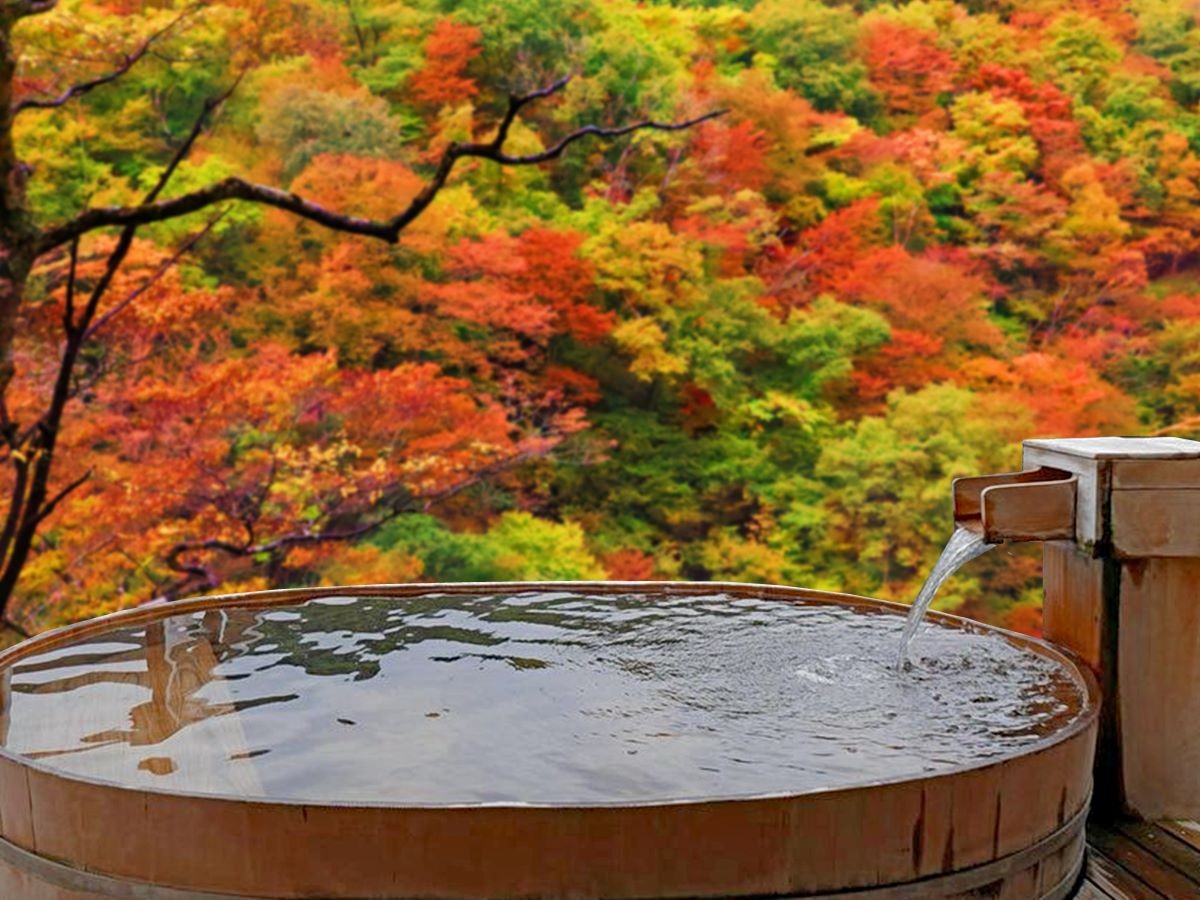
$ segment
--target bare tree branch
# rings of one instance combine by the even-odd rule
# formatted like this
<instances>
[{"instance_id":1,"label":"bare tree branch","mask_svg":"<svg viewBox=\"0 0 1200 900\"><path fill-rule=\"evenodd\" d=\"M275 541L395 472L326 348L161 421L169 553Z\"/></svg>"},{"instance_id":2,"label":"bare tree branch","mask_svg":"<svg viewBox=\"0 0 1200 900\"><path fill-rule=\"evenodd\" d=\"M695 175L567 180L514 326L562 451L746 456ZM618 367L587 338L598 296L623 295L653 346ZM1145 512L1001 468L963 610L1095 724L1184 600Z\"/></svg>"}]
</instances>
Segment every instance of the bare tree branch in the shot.
<instances>
[{"instance_id":1,"label":"bare tree branch","mask_svg":"<svg viewBox=\"0 0 1200 900\"><path fill-rule=\"evenodd\" d=\"M100 303L132 247L138 225L128 225L122 230L116 246L108 256L103 273L92 288L83 310L76 321L75 311L76 271L78 260L78 237L72 238L64 324L67 339L49 407L45 413L30 425L20 440L27 442L35 431L56 435L57 426L67 403L73 395L70 389L70 380L79 351L87 340L116 314L143 293L188 250L216 224L218 216L192 240L186 242L181 251L166 262L157 273L97 321L96 316ZM236 84L219 97L206 102L189 133L151 189L144 197L144 202L151 202L159 195L194 145L211 113L231 94Z\"/></svg>"},{"instance_id":2,"label":"bare tree branch","mask_svg":"<svg viewBox=\"0 0 1200 900\"><path fill-rule=\"evenodd\" d=\"M50 12L57 6L58 0L5 0L0 8L0 14L10 19L18 19Z\"/></svg>"},{"instance_id":3,"label":"bare tree branch","mask_svg":"<svg viewBox=\"0 0 1200 900\"><path fill-rule=\"evenodd\" d=\"M504 152L504 145L510 129L521 109L529 103L561 91L570 80L565 78L541 90L511 99L494 138L489 142L452 143L446 147L431 178L403 211L388 220L375 220L347 215L325 208L294 193L232 177L169 200L144 203L138 206L93 208L66 222L45 231L36 247L39 255L96 229L115 226L138 226L177 218L225 201L244 201L278 208L336 231L373 237L391 243L398 241L400 233L428 207L445 185L456 163L464 158L478 158L509 166L535 165L557 159L571 145L587 137L613 138L644 130L671 132L684 130L724 114L723 109L677 122L645 120L618 127L585 126L569 133L543 152L525 155L511 155Z\"/></svg>"},{"instance_id":4,"label":"bare tree branch","mask_svg":"<svg viewBox=\"0 0 1200 900\"><path fill-rule=\"evenodd\" d=\"M134 49L125 55L119 65L111 71L92 79L75 84L54 97L48 98L31 97L20 100L13 106L13 115L32 109L51 109L63 106L72 100L85 95L95 89L114 82L126 74L149 52L156 42L160 40L191 14L192 10L187 9L162 28L148 36Z\"/></svg>"},{"instance_id":5,"label":"bare tree branch","mask_svg":"<svg viewBox=\"0 0 1200 900\"><path fill-rule=\"evenodd\" d=\"M523 107L536 100L546 98L565 89L571 80L571 76L566 76L540 90L522 95L510 96L506 112L500 123L496 134L491 144L500 149L507 140L508 135L512 125Z\"/></svg>"},{"instance_id":6,"label":"bare tree branch","mask_svg":"<svg viewBox=\"0 0 1200 900\"><path fill-rule=\"evenodd\" d=\"M214 112L222 106L235 92L246 74L244 69L226 91L205 101L201 110L187 136L177 149L152 189L143 200L143 204L154 202L182 163L188 156Z\"/></svg>"},{"instance_id":7,"label":"bare tree branch","mask_svg":"<svg viewBox=\"0 0 1200 900\"><path fill-rule=\"evenodd\" d=\"M92 290L78 327L82 331L79 342L80 346L103 322L93 323L100 302L132 247L138 224L132 223L125 225L117 244L107 260L104 272ZM205 102L190 131L143 200L143 204L152 204L165 188L174 174L193 148L210 116L234 91L241 79L240 75L233 85L222 94ZM205 235L216 222L215 218L208 228L201 231L200 236ZM185 251L195 244L195 240L185 244ZM143 291L137 289L129 302ZM167 268L174 264L177 258L168 261ZM128 303L124 302L117 306L122 309ZM108 321L112 316L105 316L103 321Z\"/></svg>"},{"instance_id":8,"label":"bare tree branch","mask_svg":"<svg viewBox=\"0 0 1200 900\"><path fill-rule=\"evenodd\" d=\"M209 235L225 214L217 214L203 228L186 239L169 258L165 260L136 288L94 320L86 329L83 336L83 342L88 341L101 329L130 305L143 295L169 271L206 236Z\"/></svg>"},{"instance_id":9,"label":"bare tree branch","mask_svg":"<svg viewBox=\"0 0 1200 900\"><path fill-rule=\"evenodd\" d=\"M463 152L463 156L477 156L489 159L503 165L533 165L551 161L561 156L568 147L583 138L591 136L608 139L619 137L641 130L652 130L670 132L685 130L725 114L726 110L716 110L700 116L677 122L665 123L652 120L645 120L618 127L585 126L572 132L546 150L535 154L513 156L498 152ZM473 151L478 145L468 145L463 149ZM484 145L483 151L491 151L491 145Z\"/></svg>"},{"instance_id":10,"label":"bare tree branch","mask_svg":"<svg viewBox=\"0 0 1200 900\"><path fill-rule=\"evenodd\" d=\"M147 289L143 285L98 319L99 305L131 250L138 227L174 219L232 200L275 207L338 232L358 234L396 243L402 231L428 208L448 181L458 161L465 159L489 160L503 166L538 165L558 158L573 144L588 137L615 138L642 130L677 132L724 114L716 111L682 121L664 122L648 119L616 127L586 126L572 131L538 154L512 155L504 149L513 125L526 105L562 91L570 81L566 77L538 91L511 98L490 141L447 144L424 187L394 216L380 220L358 217L331 210L291 192L233 177L165 201L160 196L205 130L211 116L237 86L206 102L190 131L150 189L136 206L92 208L65 222L44 230L31 229L24 250L31 261L62 246L69 246L70 265L64 323L66 342L47 411L19 438L4 406L0 383L0 427L17 470L8 520L0 525L0 616L10 598L42 520L87 479L86 475L51 496L48 489L63 412L72 395L73 373L84 342ZM256 512L239 517L246 530L245 541L215 539L179 543L166 554L167 566L185 576L175 590L199 583L214 585L219 574L196 555L212 552L238 557L266 554L276 563L282 562L291 547L327 541L344 541L362 537L405 511L427 507L476 483L498 469L520 462L519 456L488 468L438 494L418 498L398 486L384 503L357 514L370 519L353 526L343 517L330 517L321 531L295 531L264 541L255 537ZM119 239L81 305L76 279L80 238L101 228L120 227ZM0 0L0 22L53 9L57 0ZM62 103L118 78L122 72L74 87L61 96ZM151 276L150 284L211 228L213 223ZM125 72L142 57L155 51L143 45L120 68ZM56 104L60 98L31 102L23 108Z\"/></svg>"},{"instance_id":11,"label":"bare tree branch","mask_svg":"<svg viewBox=\"0 0 1200 900\"><path fill-rule=\"evenodd\" d=\"M63 318L63 329L65 334L70 336L75 328L75 297L77 281L79 238L72 240L69 251L69 266L65 294Z\"/></svg>"},{"instance_id":12,"label":"bare tree branch","mask_svg":"<svg viewBox=\"0 0 1200 900\"><path fill-rule=\"evenodd\" d=\"M215 587L219 581L213 569L198 562L183 557L214 550L234 558L283 553L293 547L328 542L342 542L364 537L405 513L427 512L437 504L448 500L496 475L522 463L544 455L544 451L530 452L526 451L499 461L439 491L424 496L414 496L403 490L399 492L402 496L386 506L385 512L370 521L348 529L293 532L259 544L249 541L241 544L218 538L178 542L163 558L169 568L191 578L199 578L205 587ZM189 587L189 578L174 588L179 591ZM254 532L243 522L251 536Z\"/></svg>"},{"instance_id":13,"label":"bare tree branch","mask_svg":"<svg viewBox=\"0 0 1200 900\"><path fill-rule=\"evenodd\" d=\"M126 224L106 261L104 271L92 287L84 308L76 316L75 301L78 256L77 237L71 238L70 269L67 288L68 298L64 313L65 343L47 409L26 431L14 448L12 455L21 454L8 517L0 533L0 611L12 594L40 524L68 494L82 484L82 479L48 500L47 495L63 414L72 396L72 378L80 352L92 328L100 303L132 247L138 224ZM210 114L227 97L227 93L205 104L191 131L142 201L150 204L158 197L193 146Z\"/></svg>"},{"instance_id":14,"label":"bare tree branch","mask_svg":"<svg viewBox=\"0 0 1200 900\"><path fill-rule=\"evenodd\" d=\"M3 526L0 530L0 572L8 563L9 552L13 542L25 508L27 498L29 465L28 459L23 455L14 454L15 469L14 482L10 494L9 506Z\"/></svg>"},{"instance_id":15,"label":"bare tree branch","mask_svg":"<svg viewBox=\"0 0 1200 900\"><path fill-rule=\"evenodd\" d=\"M39 523L49 517L61 502L91 478L93 471L90 469L82 475L69 483L43 504L37 518Z\"/></svg>"}]
</instances>

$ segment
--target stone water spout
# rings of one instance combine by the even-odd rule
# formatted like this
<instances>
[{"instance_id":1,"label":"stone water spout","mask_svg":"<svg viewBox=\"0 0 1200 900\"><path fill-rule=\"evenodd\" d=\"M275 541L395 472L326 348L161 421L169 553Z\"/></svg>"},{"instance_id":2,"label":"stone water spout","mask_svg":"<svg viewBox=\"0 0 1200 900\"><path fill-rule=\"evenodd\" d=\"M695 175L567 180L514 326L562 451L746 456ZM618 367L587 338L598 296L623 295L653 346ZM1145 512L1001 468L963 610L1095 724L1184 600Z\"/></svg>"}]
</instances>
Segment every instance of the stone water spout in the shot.
<instances>
[{"instance_id":1,"label":"stone water spout","mask_svg":"<svg viewBox=\"0 0 1200 900\"><path fill-rule=\"evenodd\" d=\"M1024 471L957 479L953 485L955 524L979 531L987 542L1038 540L1044 542L1044 637L1073 652L1095 671L1105 698L1097 756L1094 807L1147 818L1200 818L1200 442L1171 438L1103 438L1024 441Z\"/></svg>"}]
</instances>

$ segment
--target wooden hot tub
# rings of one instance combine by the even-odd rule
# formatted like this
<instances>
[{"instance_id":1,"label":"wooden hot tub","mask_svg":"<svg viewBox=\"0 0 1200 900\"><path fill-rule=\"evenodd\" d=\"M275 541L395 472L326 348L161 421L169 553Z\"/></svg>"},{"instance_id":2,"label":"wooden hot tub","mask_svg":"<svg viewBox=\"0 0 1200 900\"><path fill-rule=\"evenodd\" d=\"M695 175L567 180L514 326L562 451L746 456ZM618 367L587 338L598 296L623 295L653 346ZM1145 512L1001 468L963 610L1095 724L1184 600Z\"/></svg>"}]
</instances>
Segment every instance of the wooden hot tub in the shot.
<instances>
[{"instance_id":1,"label":"wooden hot tub","mask_svg":"<svg viewBox=\"0 0 1200 900\"><path fill-rule=\"evenodd\" d=\"M399 772L421 753L435 753L427 770L439 778L474 753L484 764L488 736L459 730L452 701L413 720L411 735L446 734L442 751L423 738L362 739L390 773L371 797L369 773L345 770L357 786L345 801L321 793L309 759L285 787L271 787L274 762L306 734L318 745L328 740L330 771L340 764L338 740L372 726L359 714L330 717L327 732L307 724L272 744L246 716L264 701L244 699L260 672L291 677L298 646L325 649L315 670L325 687L414 703L380 647L400 641L405 666L413 662L413 639L375 623L356 640L373 654L367 670L321 637L281 643L293 610L346 597L370 600L374 614L419 603L436 626L419 637L432 660L461 660L439 648L449 639L482 648L446 670L484 679L470 684L572 685L585 694L593 683L565 662L559 669L511 654L512 639L466 637L458 618L438 618L437 603L472 603L485 597L552 596L569 612L583 596L602 602L633 596L646 605L726 602L757 617L747 634L769 642L771 610L847 611L899 629L903 607L874 600L791 588L722 584L594 584L423 585L277 591L147 606L41 635L0 655L4 691L0 757L0 896L28 900L103 897L173 900L239 897L264 898L778 896L883 898L1068 896L1082 863L1099 700L1093 675L1047 644L943 615L931 617L941 630L1013 646L1077 691L1077 706L1053 732L1030 738L1021 750L963 764L952 763L813 786L780 774L775 790L724 788L723 774L704 774L698 784L717 787L698 797L636 781L656 757L616 764L624 786L606 801L574 787L554 803L539 795L536 761L530 763L531 802L502 794L469 803L451 789L449 802L433 802L414 779L411 802L390 795ZM686 723L647 747L650 755L686 738L688 755L722 736L687 732ZM543 711L507 736L535 747L538 728L560 728ZM654 677L622 662L622 677L661 704ZM586 710L599 735L621 728L622 714L597 706ZM270 714L285 725L291 708L314 715L313 705L284 694ZM709 693L756 675L708 670L704 680ZM97 697L130 697L125 722L111 716ZM691 660L721 659L719 643L696 646ZM576 778L565 761L568 783L595 786L594 774ZM769 747L756 711L748 728ZM756 785L753 764L731 770ZM793 729L806 706L799 702L788 715ZM529 628L560 627L547 615ZM655 762L669 778L672 756ZM786 772L786 759L772 757L777 772ZM321 633L346 637L342 624ZM182 748L186 734L205 737ZM339 622L333 605L319 611Z\"/></svg>"}]
</instances>

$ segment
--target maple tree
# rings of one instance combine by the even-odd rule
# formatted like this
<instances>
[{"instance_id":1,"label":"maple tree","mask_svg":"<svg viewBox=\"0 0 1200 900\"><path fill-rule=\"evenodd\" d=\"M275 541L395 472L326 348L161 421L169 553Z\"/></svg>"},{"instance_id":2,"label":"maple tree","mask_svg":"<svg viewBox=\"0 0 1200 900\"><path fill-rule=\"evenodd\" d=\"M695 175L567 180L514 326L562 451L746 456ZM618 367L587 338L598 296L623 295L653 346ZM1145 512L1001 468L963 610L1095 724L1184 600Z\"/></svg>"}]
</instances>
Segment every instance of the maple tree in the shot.
<instances>
[{"instance_id":1,"label":"maple tree","mask_svg":"<svg viewBox=\"0 0 1200 900\"><path fill-rule=\"evenodd\" d=\"M179 26L192 10L186 10L147 37L110 72L69 86L49 99L21 96L15 86L21 44L14 34L19 22L52 13L58 5L54 0L8 0L0 7L0 432L7 444L7 461L13 471L4 527L0 529L0 616L4 615L41 523L91 475L88 472L58 487L51 482L66 407L78 392L76 368L95 334L145 287L105 308L102 305L137 239L138 228L198 213L228 201L243 201L284 211L330 230L395 242L444 189L457 164L468 158L489 161L503 166L532 166L558 159L573 144L586 137L615 138L645 130L683 131L720 113L668 122L646 119L604 128L595 124L573 129L536 153L511 152L507 140L525 106L561 92L571 79L512 96L487 140L450 140L439 149L430 174L396 211L378 219L337 211L292 192L232 175L204 186L163 196L176 172L184 163L233 88L204 100L190 129L150 185L134 203L91 205L48 225L39 223L25 196L29 172L12 137L16 118L31 109L56 109L124 77L155 44ZM223 535L179 542L166 555L168 566L215 587L216 581L201 564L183 560L194 551L220 551L234 556L277 557L292 545L361 537L388 517L341 529L335 523L340 512L340 504L321 514L283 516L304 524L294 533L263 540L260 526L279 479L298 467L313 479L331 465L338 469L338 457L356 455L353 434L347 434L341 447L290 450L276 444L256 468L267 467L250 486L209 506L241 520L244 536L239 541ZM64 251L68 254L62 294L62 354L40 415L9 403L9 389L17 372L17 325L27 305L26 282L38 261ZM426 46L427 66L409 84L418 102L430 104L475 93L474 83L457 77L479 32L449 23L438 23ZM417 462L416 477L405 480L399 489L386 476L387 460L377 456L368 496L395 516L402 507L388 497L398 490L413 493L406 481L426 486L416 494L461 489L462 478L448 488L430 469L434 465L460 471L471 468L446 451L448 422L444 418L434 435L410 440L409 447L430 441L442 451L435 461ZM499 442L494 415L491 429L471 421L471 401L466 407L439 404L439 389L423 383L414 403L438 405L466 428L474 445L485 445L493 456ZM120 228L119 236L94 278L79 270L81 241L98 230ZM391 371L399 384L428 382L429 371L400 367ZM361 484L328 486L342 498L367 490ZM219 406L211 391L200 395L205 419ZM172 396L172 407L186 407L191 397ZM204 373L193 373L193 385L205 385ZM392 441L404 430L392 426Z\"/></svg>"}]
</instances>

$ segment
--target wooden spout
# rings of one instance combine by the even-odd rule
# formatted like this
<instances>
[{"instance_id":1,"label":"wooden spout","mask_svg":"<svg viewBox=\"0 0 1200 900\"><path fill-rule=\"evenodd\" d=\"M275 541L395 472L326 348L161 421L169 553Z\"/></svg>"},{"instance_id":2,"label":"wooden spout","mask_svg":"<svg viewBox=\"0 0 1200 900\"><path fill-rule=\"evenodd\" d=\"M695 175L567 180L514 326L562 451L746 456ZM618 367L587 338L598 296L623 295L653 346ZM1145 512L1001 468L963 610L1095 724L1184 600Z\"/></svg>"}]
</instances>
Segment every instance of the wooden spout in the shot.
<instances>
[{"instance_id":1,"label":"wooden spout","mask_svg":"<svg viewBox=\"0 0 1200 900\"><path fill-rule=\"evenodd\" d=\"M954 479L953 485L955 523L979 531L990 544L1008 541L1042 541L1074 538L1077 483L1076 475L1047 466L1025 471Z\"/></svg>"}]
</instances>

